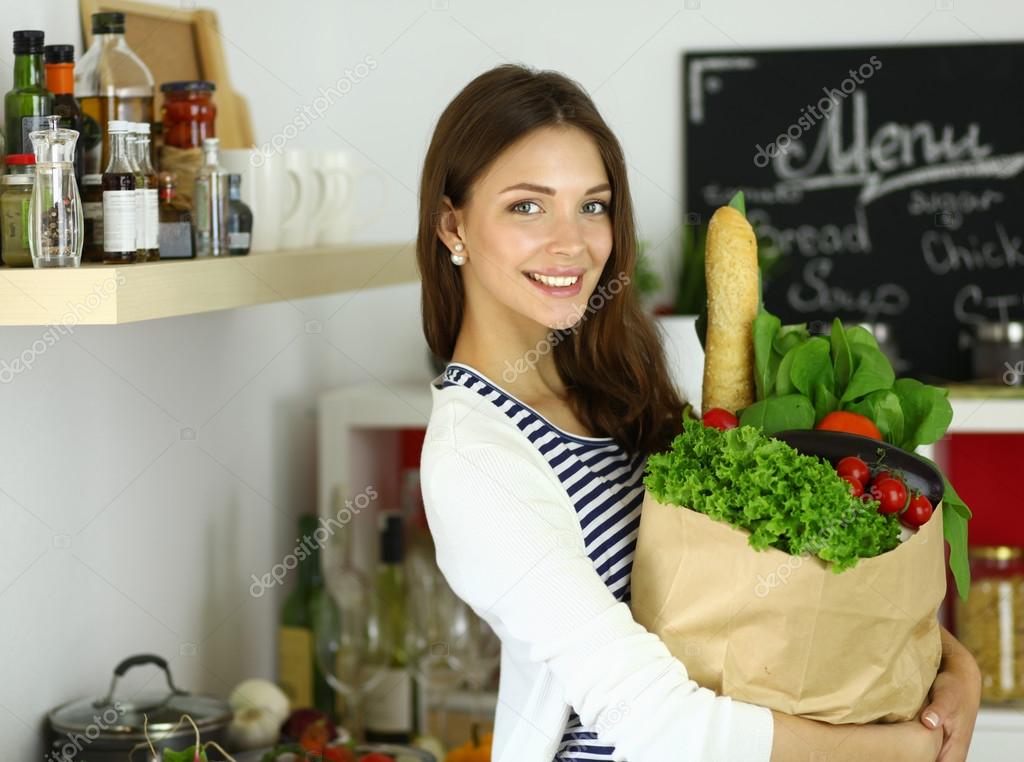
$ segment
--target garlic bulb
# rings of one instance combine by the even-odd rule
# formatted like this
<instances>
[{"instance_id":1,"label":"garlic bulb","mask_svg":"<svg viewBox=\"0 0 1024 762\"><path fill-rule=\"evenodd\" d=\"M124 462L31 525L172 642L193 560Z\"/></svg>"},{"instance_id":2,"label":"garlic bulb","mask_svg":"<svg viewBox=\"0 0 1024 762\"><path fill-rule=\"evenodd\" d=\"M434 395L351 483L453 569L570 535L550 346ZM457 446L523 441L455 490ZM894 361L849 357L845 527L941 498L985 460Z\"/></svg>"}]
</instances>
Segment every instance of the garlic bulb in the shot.
<instances>
[{"instance_id":1,"label":"garlic bulb","mask_svg":"<svg viewBox=\"0 0 1024 762\"><path fill-rule=\"evenodd\" d=\"M288 716L291 708L289 698L279 686L268 680L257 678L252 678L243 681L235 687L228 699L231 706L236 710L244 708L259 708L267 711L279 718L279 723L283 723Z\"/></svg>"},{"instance_id":2,"label":"garlic bulb","mask_svg":"<svg viewBox=\"0 0 1024 762\"><path fill-rule=\"evenodd\" d=\"M280 735L281 720L271 711L258 707L246 707L236 709L228 729L228 734L232 743L239 749L254 749L276 745Z\"/></svg>"},{"instance_id":3,"label":"garlic bulb","mask_svg":"<svg viewBox=\"0 0 1024 762\"><path fill-rule=\"evenodd\" d=\"M251 749L276 744L280 736L281 725L288 717L290 710L290 702L286 694L274 683L265 679L253 678L244 681L234 688L228 699L234 713L232 721L228 729L229 737L240 749Z\"/></svg>"}]
</instances>

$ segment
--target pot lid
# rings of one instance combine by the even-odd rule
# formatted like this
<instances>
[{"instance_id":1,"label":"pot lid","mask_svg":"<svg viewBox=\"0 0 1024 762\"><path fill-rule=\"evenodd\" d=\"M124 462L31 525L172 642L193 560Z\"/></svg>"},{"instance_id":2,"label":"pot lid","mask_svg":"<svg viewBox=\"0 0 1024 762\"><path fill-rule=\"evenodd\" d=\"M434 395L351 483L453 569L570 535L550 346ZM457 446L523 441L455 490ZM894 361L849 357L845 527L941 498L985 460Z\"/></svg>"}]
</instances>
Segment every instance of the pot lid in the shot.
<instances>
[{"instance_id":1,"label":"pot lid","mask_svg":"<svg viewBox=\"0 0 1024 762\"><path fill-rule=\"evenodd\" d=\"M157 655L141 654L124 660L115 668L108 694L100 699L85 698L69 702L56 708L49 713L50 724L56 732L96 732L97 728L102 735L144 739L144 728L148 728L150 735L167 733L193 735L194 731L187 721L179 723L185 713L193 719L200 732L221 727L229 722L233 714L230 704L225 700L216 697L193 694L175 688L166 661ZM142 664L151 664L161 667L167 678L168 690L161 693L148 692L129 697L119 697L115 695L116 682L129 668Z\"/></svg>"}]
</instances>

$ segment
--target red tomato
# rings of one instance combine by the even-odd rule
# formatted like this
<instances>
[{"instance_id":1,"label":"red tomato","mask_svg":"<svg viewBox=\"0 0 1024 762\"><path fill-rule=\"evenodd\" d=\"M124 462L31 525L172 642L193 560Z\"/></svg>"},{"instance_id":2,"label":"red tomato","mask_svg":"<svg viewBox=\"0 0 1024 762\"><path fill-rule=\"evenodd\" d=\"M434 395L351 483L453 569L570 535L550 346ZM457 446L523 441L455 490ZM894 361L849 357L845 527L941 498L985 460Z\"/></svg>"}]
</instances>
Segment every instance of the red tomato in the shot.
<instances>
[{"instance_id":1,"label":"red tomato","mask_svg":"<svg viewBox=\"0 0 1024 762\"><path fill-rule=\"evenodd\" d=\"M849 433L868 437L879 440L883 439L881 433L872 420L861 414L845 411L835 411L825 416L815 428L819 430L828 430Z\"/></svg>"},{"instance_id":2,"label":"red tomato","mask_svg":"<svg viewBox=\"0 0 1024 762\"><path fill-rule=\"evenodd\" d=\"M872 498L879 501L880 505L878 509L880 513L889 514L897 513L903 509L907 500L907 491L903 482L896 478L884 478L876 481L871 485L869 491Z\"/></svg>"},{"instance_id":3,"label":"red tomato","mask_svg":"<svg viewBox=\"0 0 1024 762\"><path fill-rule=\"evenodd\" d=\"M904 512L900 515L900 519L903 524L911 528L916 528L921 526L927 522L931 517L933 513L933 507L929 499L924 495L918 494L911 499L909 504Z\"/></svg>"},{"instance_id":4,"label":"red tomato","mask_svg":"<svg viewBox=\"0 0 1024 762\"><path fill-rule=\"evenodd\" d=\"M348 747L342 746L335 746L325 748L324 758L325 762L356 762L355 754Z\"/></svg>"},{"instance_id":5,"label":"red tomato","mask_svg":"<svg viewBox=\"0 0 1024 762\"><path fill-rule=\"evenodd\" d=\"M836 470L839 475L845 477L851 477L857 481L862 488L867 485L870 479L870 470L866 463L858 457L854 456L849 456L840 460L836 466Z\"/></svg>"},{"instance_id":6,"label":"red tomato","mask_svg":"<svg viewBox=\"0 0 1024 762\"><path fill-rule=\"evenodd\" d=\"M394 758L388 755L376 752L374 752L360 756L358 762L395 762Z\"/></svg>"},{"instance_id":7,"label":"red tomato","mask_svg":"<svg viewBox=\"0 0 1024 762\"><path fill-rule=\"evenodd\" d=\"M712 427L722 431L738 427L739 423L737 417L729 411L722 408L710 408L703 416L702 421L705 426Z\"/></svg>"},{"instance_id":8,"label":"red tomato","mask_svg":"<svg viewBox=\"0 0 1024 762\"><path fill-rule=\"evenodd\" d=\"M848 474L840 474L840 477L850 484L850 492L853 497L861 497L864 493L863 485L858 479Z\"/></svg>"},{"instance_id":9,"label":"red tomato","mask_svg":"<svg viewBox=\"0 0 1024 762\"><path fill-rule=\"evenodd\" d=\"M888 470L880 470L871 477L868 484L875 483L886 478L898 478L896 474Z\"/></svg>"}]
</instances>

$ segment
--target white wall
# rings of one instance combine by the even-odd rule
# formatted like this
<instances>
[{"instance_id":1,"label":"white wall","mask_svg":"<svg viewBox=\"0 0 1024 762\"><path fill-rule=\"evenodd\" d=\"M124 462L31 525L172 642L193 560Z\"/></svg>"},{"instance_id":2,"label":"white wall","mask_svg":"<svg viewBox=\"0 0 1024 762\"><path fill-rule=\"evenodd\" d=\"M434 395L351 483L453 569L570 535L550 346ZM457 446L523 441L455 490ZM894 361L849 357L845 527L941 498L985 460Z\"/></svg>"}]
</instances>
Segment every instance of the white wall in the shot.
<instances>
[{"instance_id":1,"label":"white wall","mask_svg":"<svg viewBox=\"0 0 1024 762\"><path fill-rule=\"evenodd\" d=\"M169 658L179 684L194 690L225 692L246 675L272 676L274 631L280 596L250 597L250 575L266 572L289 548L294 516L314 504L314 401L319 390L374 379L429 378L416 287L410 286L109 328L79 328L36 357L34 368L0 387L0 741L4 760L41 756L45 711L72 697L103 692L114 664L129 653L152 650ZM726 1L674 2L406 0L402 2L301 0L285 4L215 0L234 86L248 96L258 142L267 141L324 88L369 54L378 68L291 143L297 147L348 147L362 163L387 173L391 200L384 218L358 235L367 240L409 239L414 234L418 173L434 120L454 93L476 74L506 59L564 71L587 87L625 146L642 233L666 264L676 253L681 212L679 52L684 48L794 46L1019 38L1024 30L1024 6L1011 0ZM0 89L10 87L10 33L17 28L44 28L49 42L81 41L75 0L0 0ZM0 329L0 362L29 349L45 328ZM323 333L305 332L310 319L322 321ZM368 185L362 208L369 208L375 190Z\"/></svg>"}]
</instances>

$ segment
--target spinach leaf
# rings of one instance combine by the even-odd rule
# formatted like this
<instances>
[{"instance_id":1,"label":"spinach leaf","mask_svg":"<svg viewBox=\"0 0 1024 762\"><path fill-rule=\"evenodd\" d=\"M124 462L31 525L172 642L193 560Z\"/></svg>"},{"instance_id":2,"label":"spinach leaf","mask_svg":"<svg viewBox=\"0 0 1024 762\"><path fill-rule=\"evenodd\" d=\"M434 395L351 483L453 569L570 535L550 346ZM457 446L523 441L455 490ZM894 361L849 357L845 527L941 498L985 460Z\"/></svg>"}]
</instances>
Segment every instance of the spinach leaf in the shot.
<instances>
[{"instance_id":1,"label":"spinach leaf","mask_svg":"<svg viewBox=\"0 0 1024 762\"><path fill-rule=\"evenodd\" d=\"M905 420L904 435L898 444L902 449L913 451L918 445L934 443L944 435L952 420L952 408L948 400L948 389L924 384L912 378L901 378L893 384L893 391L899 398Z\"/></svg>"},{"instance_id":2,"label":"spinach leaf","mask_svg":"<svg viewBox=\"0 0 1024 762\"><path fill-rule=\"evenodd\" d=\"M882 434L885 441L899 446L904 438L904 414L899 397L892 390L878 390L867 395L863 400L846 405L846 410L864 415L874 421Z\"/></svg>"},{"instance_id":3,"label":"spinach leaf","mask_svg":"<svg viewBox=\"0 0 1024 762\"><path fill-rule=\"evenodd\" d=\"M790 370L790 376L794 386L805 396L811 397L814 389L820 384L831 390L834 386L834 376L830 358L829 342L820 336L815 336L798 346L793 352L794 356Z\"/></svg>"},{"instance_id":4,"label":"spinach leaf","mask_svg":"<svg viewBox=\"0 0 1024 762\"><path fill-rule=\"evenodd\" d=\"M813 391L812 399L815 412L814 426L815 426L830 413L839 409L839 400L830 388L823 383L819 382Z\"/></svg>"},{"instance_id":5,"label":"spinach leaf","mask_svg":"<svg viewBox=\"0 0 1024 762\"><path fill-rule=\"evenodd\" d=\"M739 421L741 426L750 425L762 430L767 437L779 431L790 429L809 429L814 425L815 413L808 398L799 394L790 394L783 396L776 396L756 402L740 412Z\"/></svg>"},{"instance_id":6,"label":"spinach leaf","mask_svg":"<svg viewBox=\"0 0 1024 762\"><path fill-rule=\"evenodd\" d=\"M798 342L789 349L781 359L776 375L775 388L775 395L782 396L792 394L796 388L793 383L792 378L791 371L795 356L802 345Z\"/></svg>"},{"instance_id":7,"label":"spinach leaf","mask_svg":"<svg viewBox=\"0 0 1024 762\"><path fill-rule=\"evenodd\" d=\"M950 548L949 567L954 577L958 593L963 600L967 599L970 582L970 570L967 552L967 521L972 517L972 513L943 473L943 478L945 487L942 502L943 509L942 516L944 536ZM912 455L932 465L942 472L934 461L921 454L911 451Z\"/></svg>"},{"instance_id":8,"label":"spinach leaf","mask_svg":"<svg viewBox=\"0 0 1024 762\"><path fill-rule=\"evenodd\" d=\"M830 339L830 346L835 378L834 393L840 397L844 394L849 383L852 372L853 358L843 325L839 318L834 318Z\"/></svg>"},{"instance_id":9,"label":"spinach leaf","mask_svg":"<svg viewBox=\"0 0 1024 762\"><path fill-rule=\"evenodd\" d=\"M871 346L854 337L858 335L852 329L846 333L851 342L851 349L854 360L854 366L849 384L840 398L841 403L852 402L875 391L891 389L896 378L889 360L875 345Z\"/></svg>"},{"instance_id":10,"label":"spinach leaf","mask_svg":"<svg viewBox=\"0 0 1024 762\"><path fill-rule=\"evenodd\" d=\"M862 326L858 325L854 325L845 330L845 336L852 349L853 345L864 345L879 349L877 341L871 332Z\"/></svg>"},{"instance_id":11,"label":"spinach leaf","mask_svg":"<svg viewBox=\"0 0 1024 762\"><path fill-rule=\"evenodd\" d=\"M755 361L755 375L756 399L763 399L771 394L774 389L775 375L771 368L774 355L772 348L773 341L781 325L780 319L766 311L760 311L755 319L753 326L753 334ZM779 360L775 359L776 368Z\"/></svg>"},{"instance_id":12,"label":"spinach leaf","mask_svg":"<svg viewBox=\"0 0 1024 762\"><path fill-rule=\"evenodd\" d=\"M780 356L784 356L790 349L808 339L810 335L808 331L804 325L783 325L780 329L773 341L773 348Z\"/></svg>"}]
</instances>

